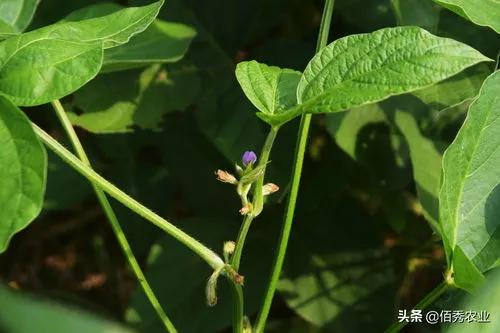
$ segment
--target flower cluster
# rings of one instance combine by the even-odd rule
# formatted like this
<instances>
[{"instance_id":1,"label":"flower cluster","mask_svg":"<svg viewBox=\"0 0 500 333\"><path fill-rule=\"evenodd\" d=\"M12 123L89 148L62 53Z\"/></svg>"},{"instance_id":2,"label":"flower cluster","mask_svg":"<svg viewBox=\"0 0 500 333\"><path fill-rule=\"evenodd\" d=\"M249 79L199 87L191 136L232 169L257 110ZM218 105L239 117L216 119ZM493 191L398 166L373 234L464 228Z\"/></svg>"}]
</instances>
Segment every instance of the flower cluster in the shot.
<instances>
[{"instance_id":1,"label":"flower cluster","mask_svg":"<svg viewBox=\"0 0 500 333\"><path fill-rule=\"evenodd\" d=\"M243 155L241 160L243 167L236 164L236 171L239 177L239 181L233 174L223 170L216 170L217 180L237 186L237 192L240 197L243 205L239 211L243 216L252 213L253 208L252 204L248 199L248 195L253 184L263 175L266 165L260 165L254 166L257 161L257 155L252 151L246 151ZM262 186L262 195L265 196L269 195L278 191L280 189L276 184L268 183Z\"/></svg>"}]
</instances>

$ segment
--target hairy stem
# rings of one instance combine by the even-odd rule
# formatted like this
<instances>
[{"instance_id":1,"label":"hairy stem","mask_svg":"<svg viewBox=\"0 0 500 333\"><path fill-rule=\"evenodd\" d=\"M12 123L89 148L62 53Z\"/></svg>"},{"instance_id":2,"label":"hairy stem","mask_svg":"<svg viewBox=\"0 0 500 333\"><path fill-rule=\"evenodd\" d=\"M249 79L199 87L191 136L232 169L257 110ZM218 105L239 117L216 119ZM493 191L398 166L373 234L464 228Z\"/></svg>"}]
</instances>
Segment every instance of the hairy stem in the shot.
<instances>
[{"instance_id":1,"label":"hairy stem","mask_svg":"<svg viewBox=\"0 0 500 333\"><path fill-rule=\"evenodd\" d=\"M157 226L182 243L198 255L210 265L214 270L219 269L225 265L224 261L214 252L204 245L152 211L119 189L83 163L75 156L39 127L36 124L32 123L35 132L44 144L78 172L109 195L117 200L136 213Z\"/></svg>"},{"instance_id":2,"label":"hairy stem","mask_svg":"<svg viewBox=\"0 0 500 333\"><path fill-rule=\"evenodd\" d=\"M159 301L154 293L138 263L129 244L109 201L103 191L93 183L91 182L94 191L111 225L117 239L138 281L152 306L163 323L168 332L173 333L177 333L176 329L164 311ZM51 102L57 115L79 158L87 167L91 168L91 164L77 135L59 100L55 100Z\"/></svg>"},{"instance_id":3,"label":"hairy stem","mask_svg":"<svg viewBox=\"0 0 500 333\"><path fill-rule=\"evenodd\" d=\"M445 291L449 289L450 286L447 281L443 281L434 289L421 300L413 309L416 310L424 310L438 299ZM407 322L405 320L401 322L396 322L385 331L385 333L392 333L399 332L402 328L406 326Z\"/></svg>"},{"instance_id":4,"label":"hairy stem","mask_svg":"<svg viewBox=\"0 0 500 333\"><path fill-rule=\"evenodd\" d=\"M259 333L264 331L265 326L282 268L286 252L294 215L295 207L297 199L303 163L311 119L311 114L302 114L298 139L296 146L295 159L292 177L291 188L278 247L268 286L264 300L254 326L253 331ZM327 43L331 20L334 4L334 0L326 0L322 18L320 28L316 49L316 53L328 44Z\"/></svg>"}]
</instances>

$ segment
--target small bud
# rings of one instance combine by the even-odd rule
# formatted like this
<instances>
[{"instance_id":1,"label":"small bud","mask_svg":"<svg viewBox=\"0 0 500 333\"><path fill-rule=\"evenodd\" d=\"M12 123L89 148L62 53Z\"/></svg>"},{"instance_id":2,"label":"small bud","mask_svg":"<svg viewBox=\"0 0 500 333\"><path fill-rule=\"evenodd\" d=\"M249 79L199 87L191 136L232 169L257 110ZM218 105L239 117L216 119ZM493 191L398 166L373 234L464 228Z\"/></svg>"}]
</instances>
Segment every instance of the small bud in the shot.
<instances>
[{"instance_id":1,"label":"small bud","mask_svg":"<svg viewBox=\"0 0 500 333\"><path fill-rule=\"evenodd\" d=\"M236 284L243 285L244 283L244 276L237 273L230 265L226 265L225 267L226 271Z\"/></svg>"},{"instance_id":2,"label":"small bud","mask_svg":"<svg viewBox=\"0 0 500 333\"><path fill-rule=\"evenodd\" d=\"M243 285L244 283L244 276L237 273L234 273L233 275L233 279L236 284Z\"/></svg>"},{"instance_id":3,"label":"small bud","mask_svg":"<svg viewBox=\"0 0 500 333\"><path fill-rule=\"evenodd\" d=\"M237 244L233 241L228 241L224 243L223 251L225 254L232 255L234 252L236 245Z\"/></svg>"},{"instance_id":4,"label":"small bud","mask_svg":"<svg viewBox=\"0 0 500 333\"><path fill-rule=\"evenodd\" d=\"M243 319L243 333L250 333L252 332L252 328L251 323L248 317L246 316L244 316Z\"/></svg>"},{"instance_id":5,"label":"small bud","mask_svg":"<svg viewBox=\"0 0 500 333\"><path fill-rule=\"evenodd\" d=\"M234 185L238 183L237 179L231 174L226 171L220 170L220 169L216 171L217 179L218 180L225 183L229 183Z\"/></svg>"},{"instance_id":6,"label":"small bud","mask_svg":"<svg viewBox=\"0 0 500 333\"><path fill-rule=\"evenodd\" d=\"M251 203L246 203L239 211L241 215L247 215L250 211L251 213L251 211L253 207Z\"/></svg>"},{"instance_id":7,"label":"small bud","mask_svg":"<svg viewBox=\"0 0 500 333\"><path fill-rule=\"evenodd\" d=\"M242 167L237 164L235 164L235 168L237 173L241 176L242 175L244 171Z\"/></svg>"},{"instance_id":8,"label":"small bud","mask_svg":"<svg viewBox=\"0 0 500 333\"><path fill-rule=\"evenodd\" d=\"M256 154L252 151L246 151L243 156L242 158L242 162L244 166L247 166L256 162L257 158Z\"/></svg>"},{"instance_id":9,"label":"small bud","mask_svg":"<svg viewBox=\"0 0 500 333\"><path fill-rule=\"evenodd\" d=\"M262 194L265 196L269 195L278 191L280 187L275 184L271 183L268 183L264 185L262 190Z\"/></svg>"}]
</instances>

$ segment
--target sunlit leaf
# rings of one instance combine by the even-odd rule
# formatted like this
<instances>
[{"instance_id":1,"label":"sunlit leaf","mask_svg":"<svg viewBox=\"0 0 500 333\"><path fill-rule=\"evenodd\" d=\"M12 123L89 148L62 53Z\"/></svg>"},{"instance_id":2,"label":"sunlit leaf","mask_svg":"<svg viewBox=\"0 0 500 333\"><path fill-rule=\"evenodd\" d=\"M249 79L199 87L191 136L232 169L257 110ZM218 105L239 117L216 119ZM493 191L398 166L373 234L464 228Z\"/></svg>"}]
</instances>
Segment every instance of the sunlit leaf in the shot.
<instances>
[{"instance_id":1,"label":"sunlit leaf","mask_svg":"<svg viewBox=\"0 0 500 333\"><path fill-rule=\"evenodd\" d=\"M477 63L490 60L477 51L466 45L451 39L437 37L418 27L398 27L382 29L372 33L347 36L332 43L320 51L309 63L303 74L298 86L297 93L299 105L291 111L271 118L265 114L258 114L262 119L280 124L302 113L326 113L337 112L385 99L389 97L423 88L453 75Z\"/></svg>"},{"instance_id":2,"label":"sunlit leaf","mask_svg":"<svg viewBox=\"0 0 500 333\"><path fill-rule=\"evenodd\" d=\"M109 15L97 18L75 22L67 22L59 23L26 33L0 43L0 94L8 97L14 104L26 106L42 104L67 95L75 91L95 76L100 70L103 60L103 49L117 46L126 42L134 35L143 31L155 18L163 2L162 0L148 6L124 9Z\"/></svg>"},{"instance_id":3,"label":"sunlit leaf","mask_svg":"<svg viewBox=\"0 0 500 333\"><path fill-rule=\"evenodd\" d=\"M288 69L283 69L274 66L270 66L253 61L242 62L237 65L236 74L238 81L247 97L259 111L271 117L276 114L282 114L293 107L297 105L296 89L300 79L300 72Z\"/></svg>"},{"instance_id":4,"label":"sunlit leaf","mask_svg":"<svg viewBox=\"0 0 500 333\"><path fill-rule=\"evenodd\" d=\"M183 57L196 33L192 28L183 24L163 21L156 19L145 31L131 38L129 42L112 49L106 49L104 53L104 59L102 71L109 71L120 70L144 66L155 63L161 63L174 62L179 60ZM67 21L78 21L105 16L120 11L123 7L115 3L101 3L87 7L72 13L63 20Z\"/></svg>"}]
</instances>

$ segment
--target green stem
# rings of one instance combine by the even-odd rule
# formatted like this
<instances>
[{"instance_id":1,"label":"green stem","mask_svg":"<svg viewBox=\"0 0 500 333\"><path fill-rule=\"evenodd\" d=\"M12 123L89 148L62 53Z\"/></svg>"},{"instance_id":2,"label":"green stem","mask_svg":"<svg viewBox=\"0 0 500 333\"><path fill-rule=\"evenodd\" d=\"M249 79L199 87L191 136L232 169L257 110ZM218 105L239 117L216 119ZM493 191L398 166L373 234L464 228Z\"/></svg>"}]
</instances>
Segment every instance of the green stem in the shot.
<instances>
[{"instance_id":1,"label":"green stem","mask_svg":"<svg viewBox=\"0 0 500 333\"><path fill-rule=\"evenodd\" d=\"M119 189L101 176L92 169L85 165L75 156L61 145L53 138L35 124L31 123L35 132L44 144L67 163L86 178L105 192L139 215L143 217L160 228L179 241L196 253L214 269L219 269L225 265L224 261L214 252L204 245L152 211Z\"/></svg>"},{"instance_id":2,"label":"green stem","mask_svg":"<svg viewBox=\"0 0 500 333\"><path fill-rule=\"evenodd\" d=\"M443 281L420 301L413 309L416 310L424 310L438 299L450 286L447 281ZM398 332L408 324L404 321L402 322L396 322L385 331L385 333L393 333Z\"/></svg>"},{"instance_id":3,"label":"green stem","mask_svg":"<svg viewBox=\"0 0 500 333\"><path fill-rule=\"evenodd\" d=\"M267 137L259 159L259 166L264 166L263 174L257 179L254 191L254 195L252 215L255 217L261 213L263 209L263 200L264 202L262 191L264 183L265 173L265 166L267 165L270 153L279 129L279 127L272 126L270 130Z\"/></svg>"},{"instance_id":4,"label":"green stem","mask_svg":"<svg viewBox=\"0 0 500 333\"><path fill-rule=\"evenodd\" d=\"M177 333L176 329L164 311L148 282L137 261L123 231L108 199L103 191L93 183L91 182L94 191L109 221L121 247L137 279L143 290L157 314L162 321L168 332L173 333ZM79 158L87 167L91 168L91 164L79 139L64 109L59 100L53 100L52 105Z\"/></svg>"},{"instance_id":5,"label":"green stem","mask_svg":"<svg viewBox=\"0 0 500 333\"><path fill-rule=\"evenodd\" d=\"M243 329L244 304L243 299L244 301L242 286L232 281L231 285L233 302L233 333L242 333Z\"/></svg>"},{"instance_id":6,"label":"green stem","mask_svg":"<svg viewBox=\"0 0 500 333\"><path fill-rule=\"evenodd\" d=\"M235 271L238 271L241 259L241 256L247 234L254 217L251 213L245 216L245 217L241 226L236 243L235 250L231 258L231 265Z\"/></svg>"},{"instance_id":7,"label":"green stem","mask_svg":"<svg viewBox=\"0 0 500 333\"><path fill-rule=\"evenodd\" d=\"M241 257L246 238L252 222L254 218L258 216L262 212L263 206L263 197L262 193L265 177L265 166L267 165L270 153L278 131L280 127L271 127L270 131L265 142L260 156L259 157L259 166L264 166L263 173L258 179L254 190L254 197L252 205L253 207L252 212L246 215L241 226L236 242L236 247L231 259L231 265L234 270L238 272L240 264ZM240 286L233 282L233 301L234 305L233 312L233 333L242 333L242 326L244 311L244 295Z\"/></svg>"},{"instance_id":8,"label":"green stem","mask_svg":"<svg viewBox=\"0 0 500 333\"><path fill-rule=\"evenodd\" d=\"M254 326L253 331L259 333L264 331L265 326L282 268L285 256L293 220L298 193L303 163L311 119L311 114L302 114L299 130L299 135L296 147L294 169L293 168L291 188L278 248L265 297ZM316 48L316 53L328 44L327 43L331 20L334 4L334 0L326 0L320 27L319 35Z\"/></svg>"}]
</instances>

